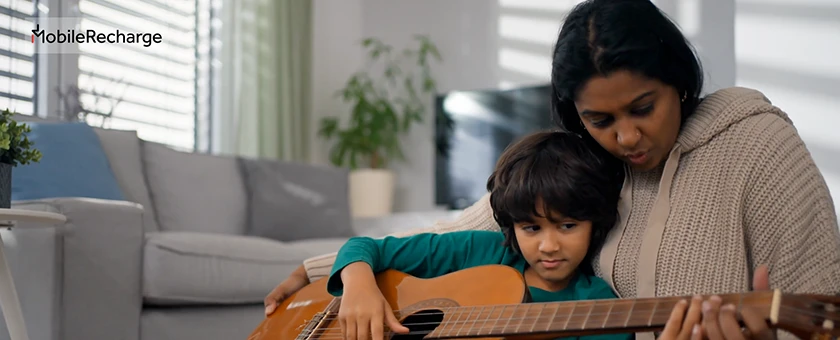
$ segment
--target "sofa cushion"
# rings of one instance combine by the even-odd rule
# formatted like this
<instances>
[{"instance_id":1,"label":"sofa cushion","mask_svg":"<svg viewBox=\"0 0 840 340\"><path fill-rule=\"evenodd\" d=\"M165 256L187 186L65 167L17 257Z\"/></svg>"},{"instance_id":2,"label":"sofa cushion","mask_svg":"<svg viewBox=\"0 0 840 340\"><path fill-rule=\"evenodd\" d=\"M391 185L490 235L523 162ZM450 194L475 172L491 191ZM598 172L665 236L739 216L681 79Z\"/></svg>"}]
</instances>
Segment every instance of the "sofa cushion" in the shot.
<instances>
[{"instance_id":1,"label":"sofa cushion","mask_svg":"<svg viewBox=\"0 0 840 340\"><path fill-rule=\"evenodd\" d=\"M301 264L308 257L336 251L346 242L347 238L313 240L294 242L281 242L260 237L188 232L159 232L148 233L144 253L143 289L146 305L228 304L261 303L267 294Z\"/></svg>"},{"instance_id":2,"label":"sofa cushion","mask_svg":"<svg viewBox=\"0 0 840 340\"><path fill-rule=\"evenodd\" d=\"M137 203L143 206L144 212L143 218L144 230L148 232L159 230L149 192L144 173L140 143L136 131L130 131L94 128L103 148L115 177L124 195L126 200Z\"/></svg>"},{"instance_id":3,"label":"sofa cushion","mask_svg":"<svg viewBox=\"0 0 840 340\"><path fill-rule=\"evenodd\" d=\"M161 231L190 231L235 234L244 234L246 219L246 193L236 158L195 153L180 152L157 143L142 141L142 147L144 155L143 159L150 195Z\"/></svg>"},{"instance_id":4,"label":"sofa cushion","mask_svg":"<svg viewBox=\"0 0 840 340\"><path fill-rule=\"evenodd\" d=\"M31 132L27 135L34 147L42 153L41 162L15 167L12 174L12 200L23 200L62 197L80 197L116 200L124 200L121 189L115 178L105 153L96 134L89 125L82 123L58 123L33 122L27 123L31 128Z\"/></svg>"},{"instance_id":5,"label":"sofa cushion","mask_svg":"<svg viewBox=\"0 0 840 340\"><path fill-rule=\"evenodd\" d=\"M282 241L292 241L308 239L354 236L348 198L348 170L293 162L285 162L242 158L240 161L249 199L248 204L248 227L246 231L248 235L260 236Z\"/></svg>"}]
</instances>

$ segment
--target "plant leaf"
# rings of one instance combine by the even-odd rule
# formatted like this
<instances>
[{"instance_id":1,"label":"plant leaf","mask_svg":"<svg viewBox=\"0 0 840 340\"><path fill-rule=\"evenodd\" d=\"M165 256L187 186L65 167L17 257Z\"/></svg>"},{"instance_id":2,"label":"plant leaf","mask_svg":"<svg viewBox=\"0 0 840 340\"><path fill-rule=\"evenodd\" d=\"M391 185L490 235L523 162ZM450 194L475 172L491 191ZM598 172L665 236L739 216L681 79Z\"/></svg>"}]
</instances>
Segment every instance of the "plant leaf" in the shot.
<instances>
[{"instance_id":1,"label":"plant leaf","mask_svg":"<svg viewBox=\"0 0 840 340\"><path fill-rule=\"evenodd\" d=\"M328 139L333 137L336 133L338 129L338 119L335 117L326 117L321 121L321 125L318 134L323 137Z\"/></svg>"}]
</instances>

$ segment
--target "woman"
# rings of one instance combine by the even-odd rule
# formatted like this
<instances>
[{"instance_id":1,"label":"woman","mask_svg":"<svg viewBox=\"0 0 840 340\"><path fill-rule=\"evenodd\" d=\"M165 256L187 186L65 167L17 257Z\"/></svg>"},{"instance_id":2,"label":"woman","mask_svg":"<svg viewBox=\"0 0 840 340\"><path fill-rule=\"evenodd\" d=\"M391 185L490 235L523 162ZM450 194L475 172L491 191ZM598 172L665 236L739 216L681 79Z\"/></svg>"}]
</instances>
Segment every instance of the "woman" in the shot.
<instances>
[{"instance_id":1,"label":"woman","mask_svg":"<svg viewBox=\"0 0 840 340\"><path fill-rule=\"evenodd\" d=\"M769 267L769 286L791 293L840 294L840 235L832 201L823 178L787 115L768 101L759 91L741 88L724 89L702 97L703 73L697 58L682 33L648 0L589 0L575 7L563 24L553 55L552 78L552 114L562 128L592 140L626 165L619 209L621 219L594 263L596 273L610 284L622 298L738 292L767 287L750 287L754 272L764 263ZM267 313L278 301L308 282L328 274L335 254L310 259L266 298ZM733 339L742 335L729 308L720 307L717 298L704 303L703 329L707 337ZM435 232L475 229L497 229L486 196L452 222L439 224L430 229ZM750 328L752 336L768 334L765 329Z\"/></svg>"}]
</instances>

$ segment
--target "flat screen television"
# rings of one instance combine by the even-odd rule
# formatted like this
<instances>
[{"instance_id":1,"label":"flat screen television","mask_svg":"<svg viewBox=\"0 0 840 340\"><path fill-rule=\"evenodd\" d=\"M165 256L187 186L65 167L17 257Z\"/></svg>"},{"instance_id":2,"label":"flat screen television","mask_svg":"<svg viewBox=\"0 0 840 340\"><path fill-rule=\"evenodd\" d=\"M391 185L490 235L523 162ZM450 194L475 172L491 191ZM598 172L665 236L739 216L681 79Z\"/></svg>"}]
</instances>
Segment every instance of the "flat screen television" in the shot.
<instances>
[{"instance_id":1,"label":"flat screen television","mask_svg":"<svg viewBox=\"0 0 840 340\"><path fill-rule=\"evenodd\" d=\"M499 90L491 90L455 91L438 95L435 102L436 110L436 155L435 184L436 204L450 209L463 209L480 199L486 192L486 183L501 153L511 142L528 133L554 127L550 113L550 84Z\"/></svg>"}]
</instances>

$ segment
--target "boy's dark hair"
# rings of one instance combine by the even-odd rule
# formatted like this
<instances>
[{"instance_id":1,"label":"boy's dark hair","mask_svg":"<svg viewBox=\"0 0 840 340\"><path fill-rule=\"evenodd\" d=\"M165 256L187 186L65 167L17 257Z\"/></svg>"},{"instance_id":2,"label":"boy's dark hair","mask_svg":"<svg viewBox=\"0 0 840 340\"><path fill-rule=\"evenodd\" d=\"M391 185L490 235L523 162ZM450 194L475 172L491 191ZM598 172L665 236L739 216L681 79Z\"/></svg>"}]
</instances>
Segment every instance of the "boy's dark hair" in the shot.
<instances>
[{"instance_id":1,"label":"boy's dark hair","mask_svg":"<svg viewBox=\"0 0 840 340\"><path fill-rule=\"evenodd\" d=\"M529 134L508 147L499 158L494 171L488 179L487 188L490 193L490 203L496 220L505 235L505 244L520 252L513 228L516 222L530 222L537 215L536 204L541 198L544 210L550 216L539 216L553 220L552 213L558 213L573 219L592 222L592 234L588 251L580 268L584 273L593 275L592 260L603 244L607 234L615 224L618 216L617 206L621 188L622 170L620 161L603 152L595 145L573 133L554 131Z\"/></svg>"},{"instance_id":2,"label":"boy's dark hair","mask_svg":"<svg viewBox=\"0 0 840 340\"><path fill-rule=\"evenodd\" d=\"M553 51L552 72L551 76L552 90L551 101L554 120L565 130L580 134L586 138L591 138L584 130L575 106L574 101L578 93L588 80L595 76L607 76L616 71L627 70L662 82L675 88L681 100L681 117L683 121L693 113L700 100L704 77L701 64L692 46L676 25L649 0L588 0L575 6L564 21Z\"/></svg>"}]
</instances>

